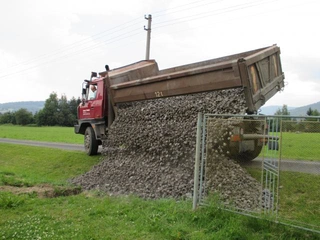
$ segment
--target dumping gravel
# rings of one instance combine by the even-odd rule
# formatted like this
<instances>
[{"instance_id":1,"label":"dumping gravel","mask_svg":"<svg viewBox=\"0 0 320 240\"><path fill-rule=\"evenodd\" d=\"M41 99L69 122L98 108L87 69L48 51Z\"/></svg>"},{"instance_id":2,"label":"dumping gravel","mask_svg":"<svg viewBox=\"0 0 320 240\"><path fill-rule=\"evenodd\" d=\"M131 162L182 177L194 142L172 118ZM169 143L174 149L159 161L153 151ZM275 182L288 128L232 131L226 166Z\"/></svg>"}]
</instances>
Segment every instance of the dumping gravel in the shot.
<instances>
[{"instance_id":1,"label":"dumping gravel","mask_svg":"<svg viewBox=\"0 0 320 240\"><path fill-rule=\"evenodd\" d=\"M71 180L73 184L81 185L86 190L94 189L106 192L111 195L124 194L133 194L145 198L184 198L193 196L194 162L196 139L197 112L219 114L244 114L246 109L244 94L241 88L236 89L222 90L212 92L166 98L137 102L119 104L118 109L118 115L109 130L107 140L103 142L103 152L104 160L99 164L95 166L88 172ZM225 153L219 153L212 156L208 166L209 171L208 176L212 176L208 183L209 189L220 190L225 201L236 203L240 208L254 208L257 204L257 184L253 178L235 162L229 159Z\"/></svg>"}]
</instances>

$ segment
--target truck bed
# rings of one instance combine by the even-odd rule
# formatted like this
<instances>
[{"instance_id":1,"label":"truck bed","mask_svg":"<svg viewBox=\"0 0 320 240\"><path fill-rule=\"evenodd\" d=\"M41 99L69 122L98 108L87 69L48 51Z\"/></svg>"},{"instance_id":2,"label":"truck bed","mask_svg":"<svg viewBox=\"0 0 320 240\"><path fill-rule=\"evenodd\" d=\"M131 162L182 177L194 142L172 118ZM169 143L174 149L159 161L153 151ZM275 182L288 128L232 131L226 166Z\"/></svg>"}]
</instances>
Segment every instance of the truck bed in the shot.
<instances>
[{"instance_id":1,"label":"truck bed","mask_svg":"<svg viewBox=\"0 0 320 240\"><path fill-rule=\"evenodd\" d=\"M101 76L105 76L106 85L108 86L112 104L158 98L225 89L234 88L243 88L249 113L256 111L269 99L284 87L284 75L282 71L280 56L280 48L275 45L272 46L263 48L219 58L209 60L161 70L158 69L158 65L154 60L142 61L110 71L102 73Z\"/></svg>"}]
</instances>

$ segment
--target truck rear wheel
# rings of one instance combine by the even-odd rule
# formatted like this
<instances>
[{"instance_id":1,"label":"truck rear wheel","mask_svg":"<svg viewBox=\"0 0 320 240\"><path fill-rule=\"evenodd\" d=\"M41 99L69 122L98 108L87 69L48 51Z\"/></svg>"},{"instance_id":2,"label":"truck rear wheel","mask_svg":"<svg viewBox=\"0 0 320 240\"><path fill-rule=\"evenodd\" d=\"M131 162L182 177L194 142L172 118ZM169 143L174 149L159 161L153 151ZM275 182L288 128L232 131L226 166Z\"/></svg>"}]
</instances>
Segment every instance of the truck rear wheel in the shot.
<instances>
[{"instance_id":1,"label":"truck rear wheel","mask_svg":"<svg viewBox=\"0 0 320 240\"><path fill-rule=\"evenodd\" d=\"M96 140L94 131L92 127L90 126L86 128L84 136L84 144L85 150L87 154L87 155L91 156L92 155L96 155L98 150L98 141Z\"/></svg>"},{"instance_id":2,"label":"truck rear wheel","mask_svg":"<svg viewBox=\"0 0 320 240\"><path fill-rule=\"evenodd\" d=\"M236 160L243 162L246 162L254 160L257 156L258 157L262 149L262 146L258 146L260 147L256 147L256 149L252 151L248 151L242 152L237 155Z\"/></svg>"},{"instance_id":3,"label":"truck rear wheel","mask_svg":"<svg viewBox=\"0 0 320 240\"><path fill-rule=\"evenodd\" d=\"M246 162L254 160L257 156L258 157L263 147L263 145L258 145L257 141L255 141L255 146L253 150L249 150L241 152L239 150L239 145L236 145L238 146L232 148L230 152L232 159L242 162Z\"/></svg>"}]
</instances>

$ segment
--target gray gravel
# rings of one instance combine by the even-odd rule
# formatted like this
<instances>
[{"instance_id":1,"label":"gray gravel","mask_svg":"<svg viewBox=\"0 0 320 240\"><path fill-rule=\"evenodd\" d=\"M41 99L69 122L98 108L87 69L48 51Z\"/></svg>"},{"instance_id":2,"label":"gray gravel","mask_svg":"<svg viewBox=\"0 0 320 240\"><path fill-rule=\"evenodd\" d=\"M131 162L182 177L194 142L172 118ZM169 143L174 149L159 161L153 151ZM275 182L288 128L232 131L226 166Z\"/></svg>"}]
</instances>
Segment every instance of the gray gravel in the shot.
<instances>
[{"instance_id":1,"label":"gray gravel","mask_svg":"<svg viewBox=\"0 0 320 240\"><path fill-rule=\"evenodd\" d=\"M103 147L104 161L94 167L88 172L72 180L73 183L81 185L85 189L98 189L113 194L134 194L146 198L161 198L165 197L184 198L192 195L193 187L193 181L195 146L197 113L236 114L243 114L245 110L245 101L242 89L231 89L197 94L122 104L119 107L118 116L109 131L108 138ZM218 164L219 168L219 182L223 183L228 179L228 189L232 189L241 182L248 182L248 186L253 182L252 178L247 177L247 173L241 170L240 166L224 157ZM244 196L240 202L249 200L253 196ZM234 178L230 179L230 165L233 170ZM224 191L223 194L231 195L236 193ZM255 205L251 202L248 206Z\"/></svg>"}]
</instances>

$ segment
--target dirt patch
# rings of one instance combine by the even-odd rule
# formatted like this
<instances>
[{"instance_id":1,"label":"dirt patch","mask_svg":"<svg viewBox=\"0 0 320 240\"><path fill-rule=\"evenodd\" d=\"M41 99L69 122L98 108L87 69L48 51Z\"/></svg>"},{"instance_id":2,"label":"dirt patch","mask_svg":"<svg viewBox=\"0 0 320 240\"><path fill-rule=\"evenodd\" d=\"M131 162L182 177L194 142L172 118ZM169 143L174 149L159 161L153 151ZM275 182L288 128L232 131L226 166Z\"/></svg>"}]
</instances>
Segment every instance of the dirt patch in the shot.
<instances>
[{"instance_id":1,"label":"dirt patch","mask_svg":"<svg viewBox=\"0 0 320 240\"><path fill-rule=\"evenodd\" d=\"M20 194L35 194L40 198L52 198L62 196L67 196L76 195L82 192L80 188L57 187L56 187L49 185L37 185L35 186L29 187L25 187L5 186L0 186L0 191L4 191L19 195Z\"/></svg>"}]
</instances>

